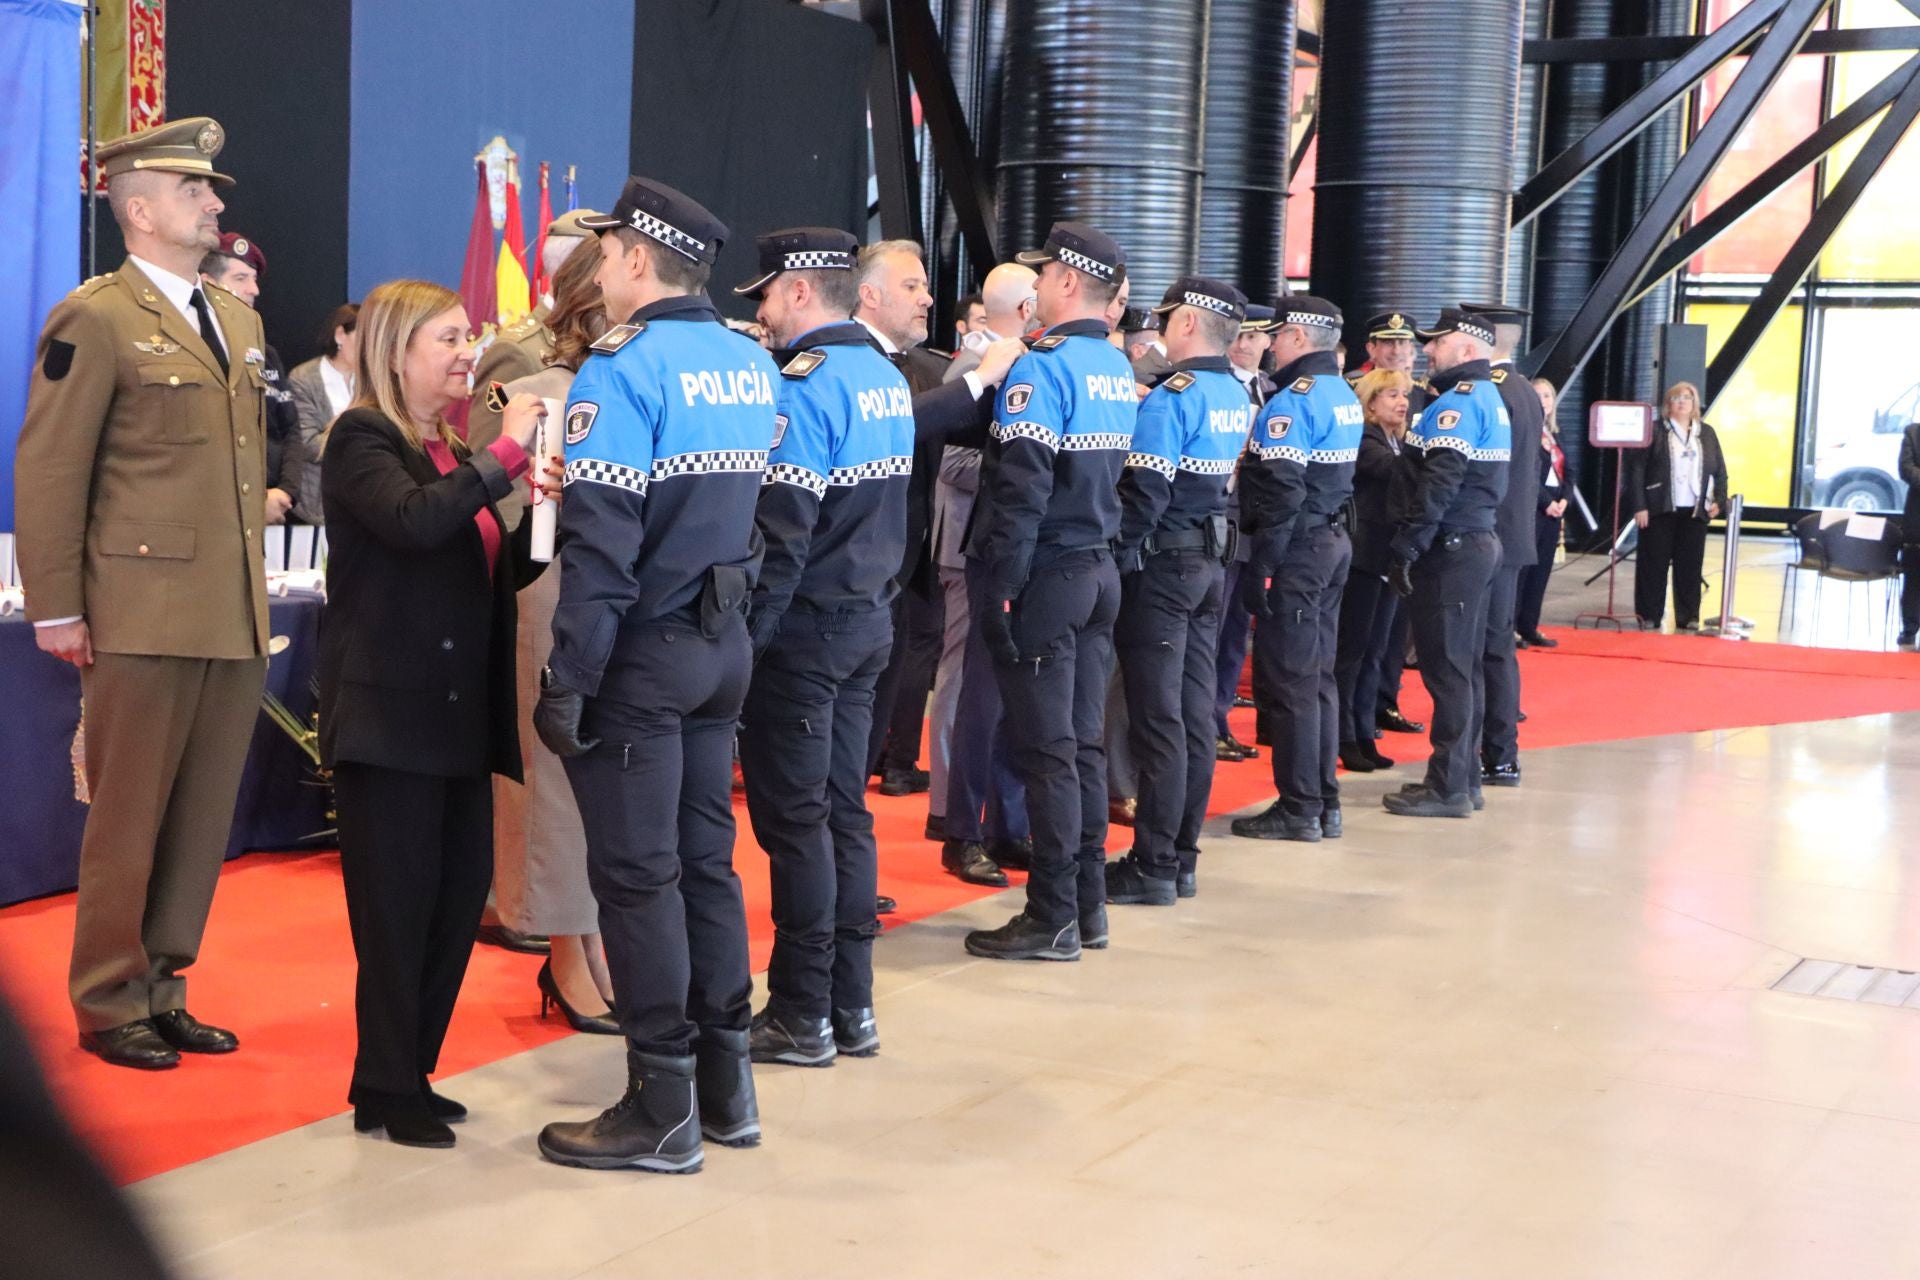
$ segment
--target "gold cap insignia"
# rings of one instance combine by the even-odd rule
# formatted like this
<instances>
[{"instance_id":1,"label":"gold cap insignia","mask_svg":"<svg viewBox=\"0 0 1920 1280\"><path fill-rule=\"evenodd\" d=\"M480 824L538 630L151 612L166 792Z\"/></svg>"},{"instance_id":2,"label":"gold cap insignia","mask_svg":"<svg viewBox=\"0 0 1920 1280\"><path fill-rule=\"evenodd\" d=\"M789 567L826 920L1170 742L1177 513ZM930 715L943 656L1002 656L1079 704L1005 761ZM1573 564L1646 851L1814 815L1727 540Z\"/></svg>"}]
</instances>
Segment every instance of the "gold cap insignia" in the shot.
<instances>
[{"instance_id":1,"label":"gold cap insignia","mask_svg":"<svg viewBox=\"0 0 1920 1280\"><path fill-rule=\"evenodd\" d=\"M210 121L198 131L194 142L198 150L210 157L217 153L223 145L223 134L220 126L216 122Z\"/></svg>"}]
</instances>

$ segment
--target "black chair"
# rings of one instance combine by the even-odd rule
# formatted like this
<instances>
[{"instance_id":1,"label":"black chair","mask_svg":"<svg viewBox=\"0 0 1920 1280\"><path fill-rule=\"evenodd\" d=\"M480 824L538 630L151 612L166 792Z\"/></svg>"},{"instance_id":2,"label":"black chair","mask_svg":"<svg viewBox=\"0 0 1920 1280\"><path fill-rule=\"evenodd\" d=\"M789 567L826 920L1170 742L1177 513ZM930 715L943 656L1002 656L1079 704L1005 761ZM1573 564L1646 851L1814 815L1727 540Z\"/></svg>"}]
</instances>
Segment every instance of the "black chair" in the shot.
<instances>
[{"instance_id":1,"label":"black chair","mask_svg":"<svg viewBox=\"0 0 1920 1280\"><path fill-rule=\"evenodd\" d=\"M1815 513L1795 522L1794 533L1802 551L1796 569L1813 568L1816 572L1814 610L1818 619L1822 581L1829 579L1849 584L1846 640L1851 643L1854 610L1852 584L1882 583L1884 600L1883 625L1891 635L1897 582L1901 573L1900 554L1906 536L1900 519L1885 516L1875 538L1858 536L1853 517L1820 526L1821 513Z\"/></svg>"}]
</instances>

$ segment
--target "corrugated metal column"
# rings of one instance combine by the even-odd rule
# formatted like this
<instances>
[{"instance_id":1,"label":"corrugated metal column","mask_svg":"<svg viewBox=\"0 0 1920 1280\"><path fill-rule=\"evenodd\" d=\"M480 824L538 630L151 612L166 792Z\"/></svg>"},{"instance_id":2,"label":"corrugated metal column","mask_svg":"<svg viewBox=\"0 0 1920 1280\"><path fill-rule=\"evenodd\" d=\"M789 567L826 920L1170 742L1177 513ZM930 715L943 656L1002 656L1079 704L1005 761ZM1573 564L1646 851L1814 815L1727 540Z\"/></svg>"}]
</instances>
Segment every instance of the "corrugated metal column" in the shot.
<instances>
[{"instance_id":1,"label":"corrugated metal column","mask_svg":"<svg viewBox=\"0 0 1920 1280\"><path fill-rule=\"evenodd\" d=\"M1547 70L1543 65L1521 65L1515 136L1515 186L1522 185L1539 167L1541 160ZM1537 219L1509 234L1506 302L1528 308L1531 304L1535 238L1538 233ZM1548 35L1555 0L1525 0L1524 34L1528 41Z\"/></svg>"},{"instance_id":2,"label":"corrugated metal column","mask_svg":"<svg viewBox=\"0 0 1920 1280\"><path fill-rule=\"evenodd\" d=\"M1296 0L1212 0L1206 71L1206 131L1197 268L1201 274L1233 282L1255 301L1269 302L1284 289L1284 250L1289 163L1292 78L1296 39Z\"/></svg>"},{"instance_id":3,"label":"corrugated metal column","mask_svg":"<svg viewBox=\"0 0 1920 1280\"><path fill-rule=\"evenodd\" d=\"M1203 145L1203 85L1207 8L1202 2L1154 5L1150 12L1111 0L1010 0L999 164L1000 243L1008 253L1035 246L1055 219L1084 219L1117 238L1128 254L1135 302L1155 301L1173 279L1194 269Z\"/></svg>"},{"instance_id":4,"label":"corrugated metal column","mask_svg":"<svg viewBox=\"0 0 1920 1280\"><path fill-rule=\"evenodd\" d=\"M1409 307L1424 324L1447 303L1504 296L1523 14L1523 0L1380 0L1372 4L1329 3L1323 21L1318 175L1312 257L1314 291L1342 305L1349 320L1349 347L1357 341L1366 315L1381 306Z\"/></svg>"}]
</instances>

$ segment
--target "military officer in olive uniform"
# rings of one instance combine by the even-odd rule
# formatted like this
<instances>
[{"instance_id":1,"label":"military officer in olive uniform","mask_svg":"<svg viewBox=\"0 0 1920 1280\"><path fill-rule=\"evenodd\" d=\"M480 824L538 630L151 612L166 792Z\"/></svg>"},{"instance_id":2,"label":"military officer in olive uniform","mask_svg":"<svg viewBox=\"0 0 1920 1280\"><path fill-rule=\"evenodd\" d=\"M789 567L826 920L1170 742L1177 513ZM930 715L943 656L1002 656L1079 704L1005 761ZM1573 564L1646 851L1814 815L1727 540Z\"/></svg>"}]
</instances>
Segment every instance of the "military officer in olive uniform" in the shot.
<instances>
[{"instance_id":1,"label":"military officer in olive uniform","mask_svg":"<svg viewBox=\"0 0 1920 1280\"><path fill-rule=\"evenodd\" d=\"M268 629L262 539L265 444L264 339L258 315L232 294L198 280L198 263L219 242L220 186L232 181L212 167L225 138L216 121L194 117L113 142L97 153L130 257L117 273L87 281L51 312L41 337L16 458L17 556L40 648L76 665L82 674L86 774L93 799L82 844L70 989L83 1047L116 1065L153 1069L177 1066L180 1052L222 1053L238 1047L232 1033L200 1023L187 1010L184 972L196 957L230 830L238 786L263 687Z\"/></svg>"},{"instance_id":2,"label":"military officer in olive uniform","mask_svg":"<svg viewBox=\"0 0 1920 1280\"><path fill-rule=\"evenodd\" d=\"M504 384L538 373L546 367L554 346L554 335L546 323L552 304L544 301L525 317L501 331L486 348L475 367L468 422L468 442L475 450L484 447L500 436L502 412L489 406L487 388L494 382ZM595 239L580 223L580 219L601 216L591 209L574 209L553 220L548 226L545 252L552 261L549 270L554 272L572 250Z\"/></svg>"}]
</instances>

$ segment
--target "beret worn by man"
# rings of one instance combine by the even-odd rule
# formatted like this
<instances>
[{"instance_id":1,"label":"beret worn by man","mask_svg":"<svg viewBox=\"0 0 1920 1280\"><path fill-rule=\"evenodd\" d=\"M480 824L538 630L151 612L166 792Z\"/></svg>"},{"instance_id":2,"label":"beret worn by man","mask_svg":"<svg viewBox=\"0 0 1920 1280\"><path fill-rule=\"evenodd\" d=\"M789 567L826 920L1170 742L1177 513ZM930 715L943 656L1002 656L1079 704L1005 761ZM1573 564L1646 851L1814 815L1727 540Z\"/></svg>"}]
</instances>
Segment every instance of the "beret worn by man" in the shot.
<instances>
[{"instance_id":1,"label":"beret worn by man","mask_svg":"<svg viewBox=\"0 0 1920 1280\"><path fill-rule=\"evenodd\" d=\"M130 257L117 273L89 280L53 310L41 337L16 459L17 547L28 606L42 648L80 666L85 700L86 771L93 799L83 836L70 990L84 1047L117 1065L157 1069L178 1064L178 1052L226 1052L238 1046L232 1034L199 1024L186 1012L184 971L196 956L229 833L239 779L263 687L268 634L262 539L265 433L262 329L254 312L222 288L200 285L197 265L219 242L217 185L232 181L212 168L225 136L215 121L194 117L113 142L98 153Z\"/></svg>"}]
</instances>

